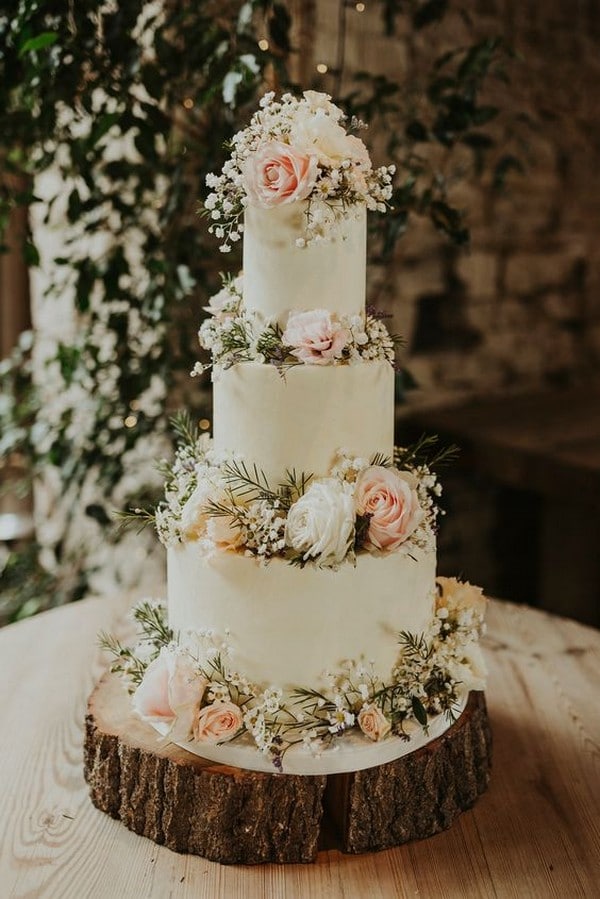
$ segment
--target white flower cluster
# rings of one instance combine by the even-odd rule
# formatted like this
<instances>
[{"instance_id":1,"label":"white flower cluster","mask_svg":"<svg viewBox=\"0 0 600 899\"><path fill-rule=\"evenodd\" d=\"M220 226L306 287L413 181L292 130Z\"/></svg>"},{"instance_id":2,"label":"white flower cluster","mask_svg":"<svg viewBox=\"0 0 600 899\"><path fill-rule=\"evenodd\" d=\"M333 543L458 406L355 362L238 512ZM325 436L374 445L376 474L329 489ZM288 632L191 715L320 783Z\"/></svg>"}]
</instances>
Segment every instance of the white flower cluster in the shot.
<instances>
[{"instance_id":1,"label":"white flower cluster","mask_svg":"<svg viewBox=\"0 0 600 899\"><path fill-rule=\"evenodd\" d=\"M170 465L163 459L162 466L168 469L168 477L165 483L165 499L155 510L155 525L160 540L166 547L175 545L182 539L181 522L183 509L195 490L198 482L199 472L206 478L210 475L206 461L207 454L211 446L210 439L207 434L202 434L193 446L185 443L178 447L174 460Z\"/></svg>"},{"instance_id":2,"label":"white flower cluster","mask_svg":"<svg viewBox=\"0 0 600 899\"><path fill-rule=\"evenodd\" d=\"M211 172L205 181L210 190L204 206L211 220L209 231L222 241L221 252L229 252L232 244L240 239L243 228L244 205L251 202L266 206L303 200L308 200L305 237L300 242L330 239L338 221L347 216L349 207L364 205L370 210L385 211L392 194L391 180L396 168L392 165L374 169L363 141L346 130L344 115L327 94L306 90L301 98L286 93L277 101L273 92L266 93L248 126L233 136L231 156L225 163L219 176ZM349 127L357 130L364 125L353 119Z\"/></svg>"},{"instance_id":3,"label":"white flower cluster","mask_svg":"<svg viewBox=\"0 0 600 899\"><path fill-rule=\"evenodd\" d=\"M460 692L483 689L485 685L486 669L479 644L479 638L484 631L485 599L480 588L449 578L438 578L438 593L435 616L428 631L422 638L422 651L414 652L405 645L393 673L394 680L406 683L408 690L408 700L417 696L429 714L438 714L449 710ZM404 697L403 710L408 712L409 708Z\"/></svg>"},{"instance_id":4,"label":"white flower cluster","mask_svg":"<svg viewBox=\"0 0 600 899\"><path fill-rule=\"evenodd\" d=\"M251 502L246 508L240 507L242 539L246 554L265 559L283 552L286 545L285 534L286 520L285 513L281 508L280 500L269 501L264 499Z\"/></svg>"},{"instance_id":5,"label":"white flower cluster","mask_svg":"<svg viewBox=\"0 0 600 899\"><path fill-rule=\"evenodd\" d=\"M276 556L293 564L335 568L345 561L354 562L357 554L365 551L377 554L400 551L409 553L417 548L427 551L431 547L437 510L432 494L439 492L435 477L426 467L398 469L380 453L368 460L340 450L328 475L318 478L302 473L288 477L286 482L271 486L261 471L246 464L239 454L216 454L207 434L179 448L172 466L167 468L165 498L154 514L160 540L169 547L182 542L194 543L199 554L209 556L222 551L237 552L264 562Z\"/></svg>"},{"instance_id":6,"label":"white flower cluster","mask_svg":"<svg viewBox=\"0 0 600 899\"><path fill-rule=\"evenodd\" d=\"M325 310L318 310L308 313L294 311L289 314L288 323L282 331L274 322L265 321L258 313L247 311L243 305L242 293L243 289L242 277L238 276L235 280L226 281L220 291L210 299L208 306L204 307L211 315L202 322L198 335L201 348L211 354L211 364L196 363L191 375L199 375L212 366L215 371L228 368L238 362L249 361L274 364L281 368L313 362L320 364L359 364L365 361L385 361L394 366L398 339L390 334L380 317L371 314L338 316ZM327 330L338 333L338 349L334 346L330 353L315 354L312 345L327 346ZM299 325L295 323L310 317L312 321ZM292 322L297 337L292 339Z\"/></svg>"}]
</instances>

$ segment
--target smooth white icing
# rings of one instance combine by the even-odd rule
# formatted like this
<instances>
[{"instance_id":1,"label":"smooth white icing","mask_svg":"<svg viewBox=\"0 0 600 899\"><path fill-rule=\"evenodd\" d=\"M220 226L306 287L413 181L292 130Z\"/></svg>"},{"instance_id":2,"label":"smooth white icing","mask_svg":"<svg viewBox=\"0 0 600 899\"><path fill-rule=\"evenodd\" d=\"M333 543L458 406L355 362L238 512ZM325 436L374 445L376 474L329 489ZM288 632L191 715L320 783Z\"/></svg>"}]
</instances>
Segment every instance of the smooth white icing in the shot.
<instances>
[{"instance_id":1,"label":"smooth white icing","mask_svg":"<svg viewBox=\"0 0 600 899\"><path fill-rule=\"evenodd\" d=\"M323 675L326 671L339 671L344 660L373 662L376 673L388 679L398 654L398 632L405 630L420 634L429 624L433 616L436 550L411 550L411 556L401 551L378 557L361 553L355 566L346 562L336 570L293 566L278 558L266 565L234 552L219 552L207 560L193 542L168 549L168 615L170 625L179 632L212 629L220 636L229 631L227 641L231 648L230 665L252 681L267 686L316 688L324 684Z\"/></svg>"},{"instance_id":2,"label":"smooth white icing","mask_svg":"<svg viewBox=\"0 0 600 899\"><path fill-rule=\"evenodd\" d=\"M214 383L214 444L217 451L235 451L264 471L269 481L275 484L285 477L286 470L324 475L328 473L337 451L344 448L356 456L368 458L377 452L392 456L394 437L394 371L387 362L367 362L335 366L299 365L287 369L282 376L274 366L250 362L237 364L219 373Z\"/></svg>"},{"instance_id":3,"label":"smooth white icing","mask_svg":"<svg viewBox=\"0 0 600 899\"><path fill-rule=\"evenodd\" d=\"M262 313L268 319L275 319L284 327L289 311L322 308L339 315L364 314L365 305L366 251L366 210L364 206L357 207L340 225L340 233L327 241L315 241L304 247L296 247L296 240L304 235L306 202L302 202L265 209L249 205L245 211L243 257L244 284L243 291L245 308Z\"/></svg>"}]
</instances>

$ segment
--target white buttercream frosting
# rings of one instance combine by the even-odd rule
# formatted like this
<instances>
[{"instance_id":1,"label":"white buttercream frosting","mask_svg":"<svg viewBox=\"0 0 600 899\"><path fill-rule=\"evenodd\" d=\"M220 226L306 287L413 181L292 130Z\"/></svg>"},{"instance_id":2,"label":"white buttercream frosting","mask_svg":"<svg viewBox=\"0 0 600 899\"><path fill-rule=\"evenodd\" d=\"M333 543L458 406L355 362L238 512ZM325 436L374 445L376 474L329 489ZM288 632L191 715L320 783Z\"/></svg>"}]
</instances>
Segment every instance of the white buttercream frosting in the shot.
<instances>
[{"instance_id":1,"label":"white buttercream frosting","mask_svg":"<svg viewBox=\"0 0 600 899\"><path fill-rule=\"evenodd\" d=\"M398 654L398 633L403 630L418 634L427 629L433 616L436 560L434 549L392 553L381 557L360 555L355 566L346 563L336 570L308 566L302 569L275 558L267 565L232 552L218 553L208 559L200 554L195 543L168 549L168 613L170 626L181 632L211 629L219 635L229 631L228 642L231 649L231 666L256 683L283 687L322 687L325 671L338 671L345 660L373 662L375 671L388 680Z\"/></svg>"},{"instance_id":2,"label":"white buttercream frosting","mask_svg":"<svg viewBox=\"0 0 600 899\"><path fill-rule=\"evenodd\" d=\"M290 311L325 308L339 315L363 315L365 307L366 247L366 208L362 205L350 211L348 216L339 226L339 230L330 241L313 241L309 246L297 247L297 241L302 241L306 223L306 201L265 209L249 205L245 212L243 258L244 284L244 305L248 310L257 311L267 319L277 320L283 327Z\"/></svg>"},{"instance_id":3,"label":"white buttercream frosting","mask_svg":"<svg viewBox=\"0 0 600 899\"><path fill-rule=\"evenodd\" d=\"M242 363L220 372L214 383L214 441L217 452L237 452L250 464L256 463L272 483L278 483L291 468L317 475L328 474L338 449L349 449L354 455L369 458L378 452L392 457L394 438L394 371L387 362L365 362L356 365L324 366L299 365L289 368L282 374L273 366L256 363Z\"/></svg>"}]
</instances>

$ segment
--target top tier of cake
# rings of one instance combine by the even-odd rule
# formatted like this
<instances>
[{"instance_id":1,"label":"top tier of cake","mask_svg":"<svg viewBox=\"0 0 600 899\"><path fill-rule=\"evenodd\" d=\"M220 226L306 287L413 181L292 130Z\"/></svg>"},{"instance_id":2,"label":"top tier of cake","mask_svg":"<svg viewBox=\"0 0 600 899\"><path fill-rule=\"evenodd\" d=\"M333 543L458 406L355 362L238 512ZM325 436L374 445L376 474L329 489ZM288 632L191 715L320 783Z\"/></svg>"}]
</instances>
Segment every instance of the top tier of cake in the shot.
<instances>
[{"instance_id":1,"label":"top tier of cake","mask_svg":"<svg viewBox=\"0 0 600 899\"><path fill-rule=\"evenodd\" d=\"M308 211L306 200L265 209L251 204L246 207L243 242L244 304L249 311L257 311L265 318L284 326L290 311L325 309L336 315L363 315L365 306L366 234L366 209L364 205L350 211L337 225L335 234L328 241L315 241L303 246Z\"/></svg>"}]
</instances>

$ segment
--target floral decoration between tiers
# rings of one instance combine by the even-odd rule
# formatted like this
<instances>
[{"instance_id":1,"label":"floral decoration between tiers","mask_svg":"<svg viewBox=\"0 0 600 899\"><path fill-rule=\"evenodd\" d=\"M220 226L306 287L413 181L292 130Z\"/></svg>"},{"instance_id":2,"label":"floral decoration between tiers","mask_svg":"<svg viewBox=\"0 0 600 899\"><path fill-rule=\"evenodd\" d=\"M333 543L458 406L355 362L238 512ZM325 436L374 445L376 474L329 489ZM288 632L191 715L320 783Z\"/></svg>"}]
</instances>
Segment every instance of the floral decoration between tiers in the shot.
<instances>
[{"instance_id":1,"label":"floral decoration between tiers","mask_svg":"<svg viewBox=\"0 0 600 899\"><path fill-rule=\"evenodd\" d=\"M336 235L339 224L352 208L362 205L371 210L385 211L392 193L391 180L396 168L391 165L374 169L365 145L360 138L344 129L345 116L327 94L306 90L300 99L286 93L277 101L273 92L265 94L249 125L231 140L231 156L224 165L220 175L209 173L205 182L211 191L205 202L205 210L211 218L210 232L223 242L220 247L221 252L230 252L232 243L239 241L243 228L242 217L246 204L267 208L307 200L305 235L295 242L301 247L313 241L329 240ZM349 129L358 130L367 126L353 118Z\"/></svg>"},{"instance_id":2,"label":"floral decoration between tiers","mask_svg":"<svg viewBox=\"0 0 600 899\"><path fill-rule=\"evenodd\" d=\"M216 453L208 434L196 435L188 422L173 463L165 466L165 498L152 515L160 540L168 547L182 542L195 542L201 555L209 556L216 552L235 552L264 561L276 556L302 567L307 564L333 568L344 562L354 562L358 552L380 554L401 551L410 555L411 549L431 546L438 510L435 499L441 494L441 486L427 464L418 461L414 449L396 449L394 463L381 454L365 459L340 451L330 472L324 478L289 470L283 483L271 485L257 465L248 465L239 455ZM134 510L134 514L148 515L142 510Z\"/></svg>"},{"instance_id":3,"label":"floral decoration between tiers","mask_svg":"<svg viewBox=\"0 0 600 899\"><path fill-rule=\"evenodd\" d=\"M326 673L327 688L298 687L284 692L279 686L255 685L232 667L230 634L217 635L209 629L177 635L167 625L163 605L143 600L132 612L141 630L140 641L134 649L124 647L110 635L101 635L102 646L116 657L112 669L129 680L133 707L141 719L166 731L171 742L191 741L196 745L226 743L249 733L257 749L269 756L277 770L282 770L285 751L300 743L317 755L350 731L376 743L393 735L407 740L419 725L426 731L431 717L444 714L454 721L462 699L470 690L484 689L486 672L478 641L484 630L485 599L480 588L449 578L438 578L435 615L427 632L417 635L403 632L398 635L399 655L390 676L384 679L362 660L347 661L338 671Z\"/></svg>"},{"instance_id":4,"label":"floral decoration between tiers","mask_svg":"<svg viewBox=\"0 0 600 899\"><path fill-rule=\"evenodd\" d=\"M318 365L356 364L368 361L385 361L394 366L396 348L401 338L390 335L382 319L388 316L372 311L366 315L340 316L323 309L290 312L284 330L277 323L267 322L259 313L246 310L243 304L243 281L241 275L236 278L224 278L222 289L210 299L209 305L203 308L211 315L202 324L199 331L200 346L211 354L212 362L208 364L197 362L192 372L193 376L201 374L212 366L217 371L241 362L273 363L283 372L288 366L301 364Z\"/></svg>"}]
</instances>

